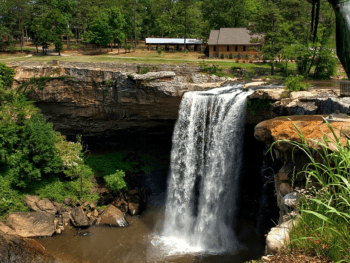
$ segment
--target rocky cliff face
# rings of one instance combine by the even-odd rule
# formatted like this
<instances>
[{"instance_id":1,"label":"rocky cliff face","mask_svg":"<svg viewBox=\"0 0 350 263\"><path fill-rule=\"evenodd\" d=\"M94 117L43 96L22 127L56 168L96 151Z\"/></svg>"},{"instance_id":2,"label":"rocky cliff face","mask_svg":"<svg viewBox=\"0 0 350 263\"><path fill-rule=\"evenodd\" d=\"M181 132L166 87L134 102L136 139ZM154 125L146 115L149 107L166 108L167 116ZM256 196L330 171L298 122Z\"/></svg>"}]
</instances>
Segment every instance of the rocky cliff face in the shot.
<instances>
[{"instance_id":1,"label":"rocky cliff face","mask_svg":"<svg viewBox=\"0 0 350 263\"><path fill-rule=\"evenodd\" d=\"M282 161L283 164L279 171L274 175L274 180L277 197L277 203L280 210L280 222L284 221L283 217L287 215L291 207L289 204L294 197L290 194L296 189L304 189L306 180L305 176L302 172L304 167L310 160L306 154L289 143L279 141L282 140L288 140L292 142L302 142L297 127L304 137L309 146L319 148L318 141L323 142L324 135L330 141L334 140L334 136L332 132L323 121L322 116L312 115L310 116L298 116L280 117L261 122L256 126L254 135L257 140L264 142L268 147L273 144L273 153L274 157ZM339 122L334 122L330 123L343 146L347 146L347 138L350 134L350 121L343 121ZM328 145L332 148L331 144ZM317 156L313 156L317 159Z\"/></svg>"},{"instance_id":2,"label":"rocky cliff face","mask_svg":"<svg viewBox=\"0 0 350 263\"><path fill-rule=\"evenodd\" d=\"M137 74L137 64L117 64L107 63L102 65L104 66L85 63L64 63L59 66L53 66L46 64L22 64L17 64L14 88L20 87L23 82L27 82L34 78L49 77L41 80L44 85L42 89L36 87L32 89L31 96L46 118L54 124L54 128L66 134L81 134L90 136L99 135L107 135L116 131L129 129L146 129L150 127L173 126L176 121L182 94L186 91L193 90L201 90L220 86L231 79L208 76L199 74L199 68L182 66L160 66L155 69L150 66L151 70L157 71L144 74ZM27 91L33 87L28 86Z\"/></svg>"}]
</instances>

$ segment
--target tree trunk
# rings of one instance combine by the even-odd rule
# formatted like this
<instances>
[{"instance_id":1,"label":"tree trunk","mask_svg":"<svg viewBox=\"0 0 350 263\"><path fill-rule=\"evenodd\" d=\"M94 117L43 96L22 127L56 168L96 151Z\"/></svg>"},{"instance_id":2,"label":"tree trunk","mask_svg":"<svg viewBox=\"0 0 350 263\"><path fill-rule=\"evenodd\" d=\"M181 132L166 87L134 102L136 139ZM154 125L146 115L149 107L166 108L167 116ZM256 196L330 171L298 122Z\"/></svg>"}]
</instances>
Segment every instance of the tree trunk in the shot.
<instances>
[{"instance_id":1,"label":"tree trunk","mask_svg":"<svg viewBox=\"0 0 350 263\"><path fill-rule=\"evenodd\" d=\"M118 55L120 55L120 44L118 42Z\"/></svg>"},{"instance_id":2,"label":"tree trunk","mask_svg":"<svg viewBox=\"0 0 350 263\"><path fill-rule=\"evenodd\" d=\"M274 75L274 60L271 60L271 75Z\"/></svg>"},{"instance_id":3,"label":"tree trunk","mask_svg":"<svg viewBox=\"0 0 350 263\"><path fill-rule=\"evenodd\" d=\"M36 49L37 53L39 53L38 48L38 44L36 42Z\"/></svg>"},{"instance_id":4,"label":"tree trunk","mask_svg":"<svg viewBox=\"0 0 350 263\"><path fill-rule=\"evenodd\" d=\"M102 48L100 44L99 49L100 47L100 52L102 52Z\"/></svg>"},{"instance_id":5,"label":"tree trunk","mask_svg":"<svg viewBox=\"0 0 350 263\"><path fill-rule=\"evenodd\" d=\"M67 50L70 50L70 35L68 30L67 39Z\"/></svg>"},{"instance_id":6,"label":"tree trunk","mask_svg":"<svg viewBox=\"0 0 350 263\"><path fill-rule=\"evenodd\" d=\"M77 38L78 40L77 30L77 26L75 26L75 42L76 46L78 45Z\"/></svg>"},{"instance_id":7,"label":"tree trunk","mask_svg":"<svg viewBox=\"0 0 350 263\"><path fill-rule=\"evenodd\" d=\"M22 54L23 53L23 49L24 39L24 31L22 27L21 31L20 44Z\"/></svg>"},{"instance_id":8,"label":"tree trunk","mask_svg":"<svg viewBox=\"0 0 350 263\"><path fill-rule=\"evenodd\" d=\"M27 44L29 42L27 30L27 28L25 28L26 40Z\"/></svg>"},{"instance_id":9,"label":"tree trunk","mask_svg":"<svg viewBox=\"0 0 350 263\"><path fill-rule=\"evenodd\" d=\"M288 76L288 59L286 62L286 68L287 78Z\"/></svg>"},{"instance_id":10,"label":"tree trunk","mask_svg":"<svg viewBox=\"0 0 350 263\"><path fill-rule=\"evenodd\" d=\"M136 0L135 0L134 13L134 33L135 37L134 41L135 39L134 47L134 51L136 51L137 45L137 39L136 24Z\"/></svg>"}]
</instances>

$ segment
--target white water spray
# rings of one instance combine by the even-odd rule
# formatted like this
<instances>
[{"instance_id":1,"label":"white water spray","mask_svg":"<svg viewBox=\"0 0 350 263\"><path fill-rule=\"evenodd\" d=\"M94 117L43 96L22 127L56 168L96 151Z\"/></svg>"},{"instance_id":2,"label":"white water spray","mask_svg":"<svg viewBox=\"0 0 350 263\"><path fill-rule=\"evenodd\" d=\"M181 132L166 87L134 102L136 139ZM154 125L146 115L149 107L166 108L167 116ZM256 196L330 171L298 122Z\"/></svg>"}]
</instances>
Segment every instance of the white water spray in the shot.
<instances>
[{"instance_id":1,"label":"white water spray","mask_svg":"<svg viewBox=\"0 0 350 263\"><path fill-rule=\"evenodd\" d=\"M207 91L184 93L179 112L179 116L174 130L171 157L171 168L167 196L164 228L160 242L165 246L167 251L176 253L203 252L217 253L236 250L237 244L232 227L235 210L235 203L237 195L237 183L242 166L244 123L244 113L246 105L246 98L253 92L240 90L241 84Z\"/></svg>"}]
</instances>

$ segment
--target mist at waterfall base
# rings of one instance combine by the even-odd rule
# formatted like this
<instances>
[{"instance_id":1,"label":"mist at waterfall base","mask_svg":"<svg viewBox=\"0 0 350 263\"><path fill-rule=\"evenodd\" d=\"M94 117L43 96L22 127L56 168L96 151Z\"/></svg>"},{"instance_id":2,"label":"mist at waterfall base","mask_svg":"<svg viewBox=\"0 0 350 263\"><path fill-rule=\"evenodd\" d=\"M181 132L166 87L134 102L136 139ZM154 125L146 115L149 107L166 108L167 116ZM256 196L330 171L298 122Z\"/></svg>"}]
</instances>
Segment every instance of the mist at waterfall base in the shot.
<instances>
[{"instance_id":1,"label":"mist at waterfall base","mask_svg":"<svg viewBox=\"0 0 350 263\"><path fill-rule=\"evenodd\" d=\"M206 91L185 92L180 106L179 115L173 134L170 171L168 185L164 225L162 233L153 240L152 244L162 248L164 252L170 254L193 253L202 253L217 254L236 251L242 248L236 238L232 224L235 218L236 201L239 194L238 181L242 169L243 157L244 117L247 97L253 91L243 91L240 84Z\"/></svg>"}]
</instances>

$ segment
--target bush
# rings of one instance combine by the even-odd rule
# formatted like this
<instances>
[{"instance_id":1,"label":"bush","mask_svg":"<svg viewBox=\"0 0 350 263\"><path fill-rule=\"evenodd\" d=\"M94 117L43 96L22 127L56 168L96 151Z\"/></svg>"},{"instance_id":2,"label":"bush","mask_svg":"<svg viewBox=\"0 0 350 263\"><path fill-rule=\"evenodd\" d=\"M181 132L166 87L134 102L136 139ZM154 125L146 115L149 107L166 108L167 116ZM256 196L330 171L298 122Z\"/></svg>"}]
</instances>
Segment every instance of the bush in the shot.
<instances>
[{"instance_id":1,"label":"bush","mask_svg":"<svg viewBox=\"0 0 350 263\"><path fill-rule=\"evenodd\" d=\"M337 58L333 57L332 53L325 50L326 51L321 51L318 57L318 62L317 60L315 69L314 73L314 76L318 78L330 78L330 77L335 75L337 71L337 62L338 62Z\"/></svg>"},{"instance_id":2,"label":"bush","mask_svg":"<svg viewBox=\"0 0 350 263\"><path fill-rule=\"evenodd\" d=\"M106 182L107 187L115 193L117 193L121 190L123 189L127 190L128 189L125 181L124 180L125 175L124 171L118 170L114 173L106 176L104 178Z\"/></svg>"},{"instance_id":3,"label":"bush","mask_svg":"<svg viewBox=\"0 0 350 263\"><path fill-rule=\"evenodd\" d=\"M240 59L242 58L241 54L239 53L238 52L237 58Z\"/></svg>"},{"instance_id":4,"label":"bush","mask_svg":"<svg viewBox=\"0 0 350 263\"><path fill-rule=\"evenodd\" d=\"M9 171L9 175L12 179L12 183L18 187L24 188L29 187L36 181L40 181L44 177L53 173L58 173L62 171L62 161L56 150L54 141L55 135L52 125L46 122L41 115L33 115L28 119L18 116L18 119L22 118L24 119L23 124L11 123L2 123L0 126L0 157L5 159L10 169Z\"/></svg>"},{"instance_id":5,"label":"bush","mask_svg":"<svg viewBox=\"0 0 350 263\"><path fill-rule=\"evenodd\" d=\"M158 47L157 51L158 55L161 55L162 51L160 47Z\"/></svg>"},{"instance_id":6,"label":"bush","mask_svg":"<svg viewBox=\"0 0 350 263\"><path fill-rule=\"evenodd\" d=\"M185 53L188 54L189 52L188 48L187 50L186 48Z\"/></svg>"},{"instance_id":7,"label":"bush","mask_svg":"<svg viewBox=\"0 0 350 263\"><path fill-rule=\"evenodd\" d=\"M284 84L285 84L286 88L285 89L289 91L289 92L307 90L311 85L308 83L302 82L303 78L303 76L299 75L294 76L290 75L286 80Z\"/></svg>"},{"instance_id":8,"label":"bush","mask_svg":"<svg viewBox=\"0 0 350 263\"><path fill-rule=\"evenodd\" d=\"M140 73L143 74L145 74L149 72L150 70L150 68L148 67L144 67L141 71Z\"/></svg>"},{"instance_id":9,"label":"bush","mask_svg":"<svg viewBox=\"0 0 350 263\"><path fill-rule=\"evenodd\" d=\"M223 53L222 53L220 57L222 58L220 59L224 59L225 57Z\"/></svg>"},{"instance_id":10,"label":"bush","mask_svg":"<svg viewBox=\"0 0 350 263\"><path fill-rule=\"evenodd\" d=\"M246 54L246 59L249 59L249 54Z\"/></svg>"},{"instance_id":11,"label":"bush","mask_svg":"<svg viewBox=\"0 0 350 263\"><path fill-rule=\"evenodd\" d=\"M247 103L247 112L253 115L257 114L258 113L263 112L269 109L270 107L273 102L268 100L259 100L255 99L253 100L248 100Z\"/></svg>"},{"instance_id":12,"label":"bush","mask_svg":"<svg viewBox=\"0 0 350 263\"><path fill-rule=\"evenodd\" d=\"M229 55L229 59L233 59L233 54L231 52Z\"/></svg>"}]
</instances>

